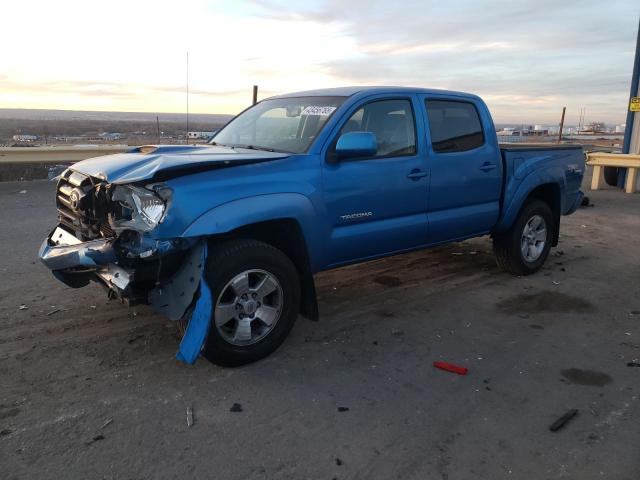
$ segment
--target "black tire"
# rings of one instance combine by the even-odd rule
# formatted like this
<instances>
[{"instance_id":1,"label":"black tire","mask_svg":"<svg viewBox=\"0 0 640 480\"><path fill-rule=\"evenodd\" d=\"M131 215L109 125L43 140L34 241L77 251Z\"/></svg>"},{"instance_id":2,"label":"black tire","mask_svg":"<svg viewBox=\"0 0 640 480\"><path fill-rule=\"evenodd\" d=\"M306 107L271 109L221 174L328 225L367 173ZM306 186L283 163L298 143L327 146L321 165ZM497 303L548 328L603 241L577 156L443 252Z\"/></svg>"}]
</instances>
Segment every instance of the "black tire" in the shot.
<instances>
[{"instance_id":1,"label":"black tire","mask_svg":"<svg viewBox=\"0 0 640 480\"><path fill-rule=\"evenodd\" d=\"M554 233L555 224L552 211L546 202L536 199L530 199L525 204L510 230L503 234L494 236L493 245L498 266L504 270L515 275L528 275L537 272L543 265L549 253ZM546 226L546 237L544 247L538 258L533 261L528 261L522 253L521 242L524 229L528 222L537 214L544 219Z\"/></svg>"},{"instance_id":2,"label":"black tire","mask_svg":"<svg viewBox=\"0 0 640 480\"><path fill-rule=\"evenodd\" d=\"M604 167L604 175L605 183L610 186L617 186L618 182L618 173L619 169L616 167Z\"/></svg>"},{"instance_id":3,"label":"black tire","mask_svg":"<svg viewBox=\"0 0 640 480\"><path fill-rule=\"evenodd\" d=\"M266 357L277 349L287 337L299 313L301 293L299 276L296 267L284 253L268 244L254 240L235 240L216 245L212 245L209 252L205 272L205 277L211 290L213 299L212 318L218 298L229 281L242 272L254 269L259 269L270 273L276 277L280 284L283 294L281 314L271 331L263 338L252 345L238 346L228 342L220 333L213 322L210 326L209 333L202 352L203 356L213 363L221 366L232 367L244 365Z\"/></svg>"}]
</instances>

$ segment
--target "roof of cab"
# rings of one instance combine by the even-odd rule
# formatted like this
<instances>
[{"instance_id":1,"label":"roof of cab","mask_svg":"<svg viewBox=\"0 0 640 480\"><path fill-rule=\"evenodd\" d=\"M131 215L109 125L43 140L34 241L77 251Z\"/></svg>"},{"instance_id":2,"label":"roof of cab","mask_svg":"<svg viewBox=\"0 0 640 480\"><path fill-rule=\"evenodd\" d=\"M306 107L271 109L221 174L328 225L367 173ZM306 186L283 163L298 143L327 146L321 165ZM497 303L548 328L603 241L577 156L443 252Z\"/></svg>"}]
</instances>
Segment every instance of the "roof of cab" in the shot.
<instances>
[{"instance_id":1,"label":"roof of cab","mask_svg":"<svg viewBox=\"0 0 640 480\"><path fill-rule=\"evenodd\" d=\"M302 91L283 94L270 97L268 98L283 98L294 97L317 96L344 96L348 97L358 94L367 94L371 95L393 93L418 94L440 94L478 98L476 95L464 92L422 88L416 87L386 86L348 86L346 87L330 88Z\"/></svg>"}]
</instances>

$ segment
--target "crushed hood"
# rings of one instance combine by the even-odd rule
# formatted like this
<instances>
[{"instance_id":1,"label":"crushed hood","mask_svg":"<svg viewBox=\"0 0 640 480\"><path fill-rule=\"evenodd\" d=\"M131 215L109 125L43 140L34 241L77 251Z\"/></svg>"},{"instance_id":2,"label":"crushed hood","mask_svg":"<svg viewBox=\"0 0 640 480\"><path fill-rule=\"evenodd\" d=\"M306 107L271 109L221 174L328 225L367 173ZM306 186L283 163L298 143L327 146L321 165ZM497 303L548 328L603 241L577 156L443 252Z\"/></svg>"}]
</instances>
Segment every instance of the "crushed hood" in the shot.
<instances>
[{"instance_id":1,"label":"crushed hood","mask_svg":"<svg viewBox=\"0 0 640 480\"><path fill-rule=\"evenodd\" d=\"M149 145L135 148L126 153L109 155L92 158L73 164L73 170L95 177L101 178L111 183L131 183L145 180L158 181L211 169L228 167L239 165L269 161L289 157L288 153L260 151L249 149L207 145Z\"/></svg>"}]
</instances>

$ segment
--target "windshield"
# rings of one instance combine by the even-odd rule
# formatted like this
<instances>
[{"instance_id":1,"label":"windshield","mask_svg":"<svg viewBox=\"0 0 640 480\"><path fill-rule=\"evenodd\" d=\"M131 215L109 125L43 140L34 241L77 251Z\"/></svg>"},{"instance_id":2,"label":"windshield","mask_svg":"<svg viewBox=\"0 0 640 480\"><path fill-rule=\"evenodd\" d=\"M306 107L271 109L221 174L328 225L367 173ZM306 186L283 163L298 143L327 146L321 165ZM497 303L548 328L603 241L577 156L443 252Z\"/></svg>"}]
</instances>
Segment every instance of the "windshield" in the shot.
<instances>
[{"instance_id":1,"label":"windshield","mask_svg":"<svg viewBox=\"0 0 640 480\"><path fill-rule=\"evenodd\" d=\"M248 109L235 118L226 126L214 136L210 143L214 145L219 145L296 153L302 153L307 150L334 111L343 103L346 97L323 97L296 97L265 100Z\"/></svg>"}]
</instances>

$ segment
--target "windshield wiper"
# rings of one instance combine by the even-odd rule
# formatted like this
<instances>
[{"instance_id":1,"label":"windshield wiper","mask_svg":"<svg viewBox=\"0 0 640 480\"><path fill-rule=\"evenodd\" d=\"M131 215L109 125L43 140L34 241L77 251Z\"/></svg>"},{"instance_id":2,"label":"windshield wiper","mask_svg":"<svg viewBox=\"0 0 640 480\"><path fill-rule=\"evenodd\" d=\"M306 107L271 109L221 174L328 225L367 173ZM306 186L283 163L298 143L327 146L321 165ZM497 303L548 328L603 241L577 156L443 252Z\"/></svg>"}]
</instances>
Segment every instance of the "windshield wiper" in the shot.
<instances>
[{"instance_id":1,"label":"windshield wiper","mask_svg":"<svg viewBox=\"0 0 640 480\"><path fill-rule=\"evenodd\" d=\"M234 147L239 148L241 148L253 150L257 150L271 152L275 152L275 150L271 148L259 146L251 145L234 145Z\"/></svg>"}]
</instances>

